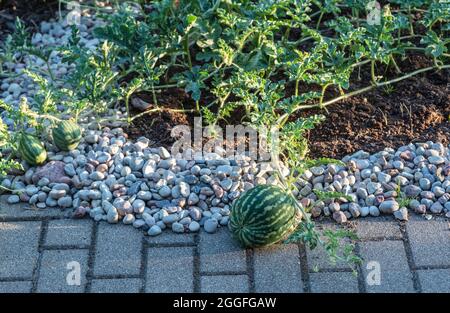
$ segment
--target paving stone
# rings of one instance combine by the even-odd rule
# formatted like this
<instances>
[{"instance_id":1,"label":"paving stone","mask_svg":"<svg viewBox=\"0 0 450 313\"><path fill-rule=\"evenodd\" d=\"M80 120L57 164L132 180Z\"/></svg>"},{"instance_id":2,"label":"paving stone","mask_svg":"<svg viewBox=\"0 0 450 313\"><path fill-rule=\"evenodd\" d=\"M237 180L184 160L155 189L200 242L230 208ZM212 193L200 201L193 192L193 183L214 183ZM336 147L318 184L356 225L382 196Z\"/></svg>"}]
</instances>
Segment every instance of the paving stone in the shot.
<instances>
[{"instance_id":1,"label":"paving stone","mask_svg":"<svg viewBox=\"0 0 450 313\"><path fill-rule=\"evenodd\" d=\"M88 219L79 220L69 219L63 219L61 220L57 220L49 221L48 228L45 240L45 245L70 246L76 246L89 245L91 241L92 225L92 220Z\"/></svg>"},{"instance_id":2,"label":"paving stone","mask_svg":"<svg viewBox=\"0 0 450 313\"><path fill-rule=\"evenodd\" d=\"M9 281L5 282L0 282L0 293L30 293L31 291L32 286L32 282L30 281Z\"/></svg>"},{"instance_id":3,"label":"paving stone","mask_svg":"<svg viewBox=\"0 0 450 313\"><path fill-rule=\"evenodd\" d=\"M182 234L174 233L170 230L166 230L168 231L165 231L160 235L154 237L150 236L147 236L146 239L148 243L153 245L176 244L194 244L194 235L192 234Z\"/></svg>"},{"instance_id":4,"label":"paving stone","mask_svg":"<svg viewBox=\"0 0 450 313\"><path fill-rule=\"evenodd\" d=\"M100 223L98 227L96 250L94 266L94 275L137 275L140 273L141 261L142 239L143 233L128 225L113 225L105 223Z\"/></svg>"},{"instance_id":5,"label":"paving stone","mask_svg":"<svg viewBox=\"0 0 450 313\"><path fill-rule=\"evenodd\" d=\"M416 266L450 266L450 234L448 222L442 219L438 220L432 220L428 221L418 218L414 218L407 223L407 232L411 245L414 261Z\"/></svg>"},{"instance_id":6,"label":"paving stone","mask_svg":"<svg viewBox=\"0 0 450 313\"><path fill-rule=\"evenodd\" d=\"M216 272L225 272L229 271L233 272L242 271L246 271L246 254L245 249L241 248L235 240L231 237L231 233L226 229L220 228L216 234L209 234L202 231L200 234L200 241L199 245L200 251L200 271L213 273Z\"/></svg>"},{"instance_id":7,"label":"paving stone","mask_svg":"<svg viewBox=\"0 0 450 313\"><path fill-rule=\"evenodd\" d=\"M41 228L41 222L0 222L0 278L10 278L14 277L27 278L31 278L38 258L38 245Z\"/></svg>"},{"instance_id":8,"label":"paving stone","mask_svg":"<svg viewBox=\"0 0 450 313\"><path fill-rule=\"evenodd\" d=\"M68 293L73 293L84 292L86 281L86 274L88 267L88 249L79 249L77 250L47 250L43 252L37 285L37 292L44 293L59 293L63 292ZM74 275L79 275L80 280L79 284L71 285L67 282L74 282ZM78 271L78 274L74 274Z\"/></svg>"},{"instance_id":9,"label":"paving stone","mask_svg":"<svg viewBox=\"0 0 450 313\"><path fill-rule=\"evenodd\" d=\"M414 292L412 277L408 264L403 242L401 241L386 241L375 241L365 242L360 244L360 251L364 261L362 265L363 273L367 292ZM371 281L373 271L377 269L373 262L378 262L380 271L380 285L368 285L367 280Z\"/></svg>"},{"instance_id":10,"label":"paving stone","mask_svg":"<svg viewBox=\"0 0 450 313\"><path fill-rule=\"evenodd\" d=\"M357 221L356 229L356 233L360 239L366 240L364 239L385 238L390 238L401 239L402 237L398 223L394 221L389 217L376 217L372 218L368 217L367 218L361 219Z\"/></svg>"},{"instance_id":11,"label":"paving stone","mask_svg":"<svg viewBox=\"0 0 450 313\"><path fill-rule=\"evenodd\" d=\"M205 276L201 277L201 292L206 293L249 293L248 275L219 275L217 276Z\"/></svg>"},{"instance_id":12,"label":"paving stone","mask_svg":"<svg viewBox=\"0 0 450 313\"><path fill-rule=\"evenodd\" d=\"M7 204L6 200L8 196L0 196L0 221L8 219L16 219L25 218L54 217L63 217L71 215L72 210L70 209L63 210L59 208L39 209L32 206L26 203L12 204Z\"/></svg>"},{"instance_id":13,"label":"paving stone","mask_svg":"<svg viewBox=\"0 0 450 313\"><path fill-rule=\"evenodd\" d=\"M327 270L345 269L349 270L350 266L346 262L338 260L336 263L332 263L328 254L324 248L319 244L317 247L311 250L308 246L307 250L307 257L308 267L309 271L322 270L326 269Z\"/></svg>"},{"instance_id":14,"label":"paving stone","mask_svg":"<svg viewBox=\"0 0 450 313\"><path fill-rule=\"evenodd\" d=\"M431 293L450 293L450 269L435 269L431 270L419 270L417 271L422 288L422 292Z\"/></svg>"},{"instance_id":15,"label":"paving stone","mask_svg":"<svg viewBox=\"0 0 450 313\"><path fill-rule=\"evenodd\" d=\"M359 292L357 278L350 272L320 272L316 273L310 273L311 292L318 293L355 293Z\"/></svg>"},{"instance_id":16,"label":"paving stone","mask_svg":"<svg viewBox=\"0 0 450 313\"><path fill-rule=\"evenodd\" d=\"M301 277L300 260L298 246L293 244L289 245L280 244L271 247L258 249L254 249L254 269L255 291L258 292L271 292L275 293L280 292L294 292L298 293L303 291Z\"/></svg>"},{"instance_id":17,"label":"paving stone","mask_svg":"<svg viewBox=\"0 0 450 313\"><path fill-rule=\"evenodd\" d=\"M147 263L146 292L153 293L193 293L193 268L194 252L192 247L152 247L148 249Z\"/></svg>"},{"instance_id":18,"label":"paving stone","mask_svg":"<svg viewBox=\"0 0 450 313\"><path fill-rule=\"evenodd\" d=\"M96 279L92 280L91 291L93 293L139 293L142 283L141 279L135 278L126 278L124 279Z\"/></svg>"},{"instance_id":19,"label":"paving stone","mask_svg":"<svg viewBox=\"0 0 450 313\"><path fill-rule=\"evenodd\" d=\"M326 270L345 269L350 269L349 265L342 261L337 261L334 265L331 261L325 249L321 245L317 245L314 249L306 248L307 253L307 257L308 267L309 271L317 270L321 270L328 269ZM322 231L326 229L330 229L334 231L340 228L337 224L325 223L323 224L317 224L317 228ZM345 243L349 243L349 239L343 239L339 241L341 244ZM327 240L326 238L322 238L323 240Z\"/></svg>"}]
</instances>

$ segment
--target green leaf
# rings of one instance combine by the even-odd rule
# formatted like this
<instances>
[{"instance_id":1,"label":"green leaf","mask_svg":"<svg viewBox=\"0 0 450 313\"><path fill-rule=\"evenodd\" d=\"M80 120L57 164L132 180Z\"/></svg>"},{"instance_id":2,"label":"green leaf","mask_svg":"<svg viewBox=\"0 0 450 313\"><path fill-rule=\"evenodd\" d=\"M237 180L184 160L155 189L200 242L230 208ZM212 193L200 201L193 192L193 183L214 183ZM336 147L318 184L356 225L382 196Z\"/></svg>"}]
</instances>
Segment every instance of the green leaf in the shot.
<instances>
[{"instance_id":1,"label":"green leaf","mask_svg":"<svg viewBox=\"0 0 450 313\"><path fill-rule=\"evenodd\" d=\"M434 31L430 30L429 30L426 35L426 36L421 39L420 43L423 44L427 45L425 49L426 53L431 55L436 58L440 57L444 53L448 50L445 43Z\"/></svg>"},{"instance_id":2,"label":"green leaf","mask_svg":"<svg viewBox=\"0 0 450 313\"><path fill-rule=\"evenodd\" d=\"M188 14L186 18L187 24L190 25L194 24L197 20L197 16L196 16L192 14Z\"/></svg>"},{"instance_id":3,"label":"green leaf","mask_svg":"<svg viewBox=\"0 0 450 313\"><path fill-rule=\"evenodd\" d=\"M6 176L11 169L24 170L21 164L14 160L10 160L0 159L0 176ZM1 187L0 190L1 192Z\"/></svg>"},{"instance_id":4,"label":"green leaf","mask_svg":"<svg viewBox=\"0 0 450 313\"><path fill-rule=\"evenodd\" d=\"M187 93L191 93L191 96L194 101L199 101L201 97L201 92L200 85L196 82L191 81L186 85L185 90Z\"/></svg>"}]
</instances>

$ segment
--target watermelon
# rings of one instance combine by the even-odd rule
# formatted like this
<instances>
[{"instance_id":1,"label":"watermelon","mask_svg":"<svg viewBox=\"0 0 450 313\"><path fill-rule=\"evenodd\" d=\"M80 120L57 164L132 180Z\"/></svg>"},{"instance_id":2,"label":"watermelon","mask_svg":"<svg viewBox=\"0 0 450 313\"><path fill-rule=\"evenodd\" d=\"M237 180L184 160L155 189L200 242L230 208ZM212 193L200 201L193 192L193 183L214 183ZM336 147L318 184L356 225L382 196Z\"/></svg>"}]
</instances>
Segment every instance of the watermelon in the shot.
<instances>
[{"instance_id":1,"label":"watermelon","mask_svg":"<svg viewBox=\"0 0 450 313\"><path fill-rule=\"evenodd\" d=\"M23 133L19 135L18 147L18 151L23 159L24 160L31 165L37 165L41 164L45 161L47 157L47 153L44 146L38 138L30 134Z\"/></svg>"},{"instance_id":2,"label":"watermelon","mask_svg":"<svg viewBox=\"0 0 450 313\"><path fill-rule=\"evenodd\" d=\"M232 233L234 238L244 247L256 247L267 246L278 242L286 238L298 225L301 219L301 213L295 205L295 199L280 188L272 185L260 185L246 191L233 204L230 216L229 228Z\"/></svg>"},{"instance_id":3,"label":"watermelon","mask_svg":"<svg viewBox=\"0 0 450 313\"><path fill-rule=\"evenodd\" d=\"M69 120L65 120L60 122L56 127L55 126L52 130L53 141L58 148L64 151L70 151L76 148L80 142L82 137L82 133L81 129L78 124Z\"/></svg>"}]
</instances>

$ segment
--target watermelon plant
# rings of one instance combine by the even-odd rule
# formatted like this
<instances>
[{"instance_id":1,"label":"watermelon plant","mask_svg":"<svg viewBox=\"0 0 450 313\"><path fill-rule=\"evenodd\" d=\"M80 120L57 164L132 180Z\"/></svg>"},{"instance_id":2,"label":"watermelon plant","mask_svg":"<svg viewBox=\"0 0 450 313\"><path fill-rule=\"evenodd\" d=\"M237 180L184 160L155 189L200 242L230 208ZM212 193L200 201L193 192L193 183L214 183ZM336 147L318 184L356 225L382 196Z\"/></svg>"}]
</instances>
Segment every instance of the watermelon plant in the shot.
<instances>
[{"instance_id":1,"label":"watermelon plant","mask_svg":"<svg viewBox=\"0 0 450 313\"><path fill-rule=\"evenodd\" d=\"M12 140L11 135L6 125L0 117L0 174L0 178L7 175L11 169L15 169L19 170L24 169L20 163L13 159L10 153L4 153L11 149ZM4 186L0 185L0 194L4 190L10 190L4 187ZM3 104L0 100L0 106Z\"/></svg>"},{"instance_id":2,"label":"watermelon plant","mask_svg":"<svg viewBox=\"0 0 450 313\"><path fill-rule=\"evenodd\" d=\"M0 171L3 173L12 168L20 168L18 163L13 159L18 156L31 165L39 165L45 162L47 158L47 152L40 138L49 138L48 127L55 124L52 130L53 139L56 146L60 149L65 151L69 151L76 148L81 140L82 131L79 125L73 120L62 120L54 115L39 113L30 108L26 98L22 96L20 105L18 110L11 106L0 100L0 107L5 111L8 118L13 121L13 126L8 128L1 118L0 121L0 148L2 153L7 155L0 165Z\"/></svg>"},{"instance_id":3,"label":"watermelon plant","mask_svg":"<svg viewBox=\"0 0 450 313\"><path fill-rule=\"evenodd\" d=\"M209 121L216 123L218 119L225 119L241 105L249 114L258 108L258 103L265 94L257 90L261 79L271 80L276 85L294 85L294 96L283 95L282 109L293 109L298 110L315 107L322 108L348 97L365 92L376 87L389 85L412 76L438 69L448 68L448 42L445 38L448 21L446 6L439 1L416 1L405 6L403 1L390 1L395 10L385 5L379 24L370 24L362 18L366 13L366 6L369 1L227 1L195 1L152 1L148 9L136 10L136 6L120 5L116 14L106 15L107 25L96 29L97 37L108 41L117 47L117 65L123 69L118 76L131 75L141 78L145 83L140 91L146 90L154 94L157 90L177 87L184 89L195 100L197 112L215 113L216 118ZM398 64L398 60L418 51L437 56L434 65L409 73L403 73ZM371 75L371 83L364 87L349 91L351 74L368 65ZM306 86L321 90L317 97L300 97L300 89ZM387 80L381 72L386 67L392 67L400 76ZM411 35L407 30L430 25L435 36L418 31ZM416 20L411 12L424 12L425 20ZM339 91L339 96L330 98L335 89ZM204 102L212 96L213 101Z\"/></svg>"}]
</instances>

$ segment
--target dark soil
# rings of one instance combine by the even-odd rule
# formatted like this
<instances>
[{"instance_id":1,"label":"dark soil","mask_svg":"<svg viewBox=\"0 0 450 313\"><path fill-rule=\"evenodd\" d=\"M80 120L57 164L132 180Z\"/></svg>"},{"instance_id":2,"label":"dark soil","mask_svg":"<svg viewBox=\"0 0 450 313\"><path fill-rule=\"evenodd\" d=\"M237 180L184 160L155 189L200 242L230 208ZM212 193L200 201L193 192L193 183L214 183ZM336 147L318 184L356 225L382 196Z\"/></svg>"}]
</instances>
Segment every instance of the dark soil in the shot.
<instances>
[{"instance_id":1,"label":"dark soil","mask_svg":"<svg viewBox=\"0 0 450 313\"><path fill-rule=\"evenodd\" d=\"M31 29L37 30L40 21L46 20L54 16L58 9L58 0L0 0L0 39L8 33L12 32L14 29L14 23L17 16Z\"/></svg>"},{"instance_id":2,"label":"dark soil","mask_svg":"<svg viewBox=\"0 0 450 313\"><path fill-rule=\"evenodd\" d=\"M163 146L168 147L175 141L171 136L171 129L177 125L193 125L193 116L189 116L183 113L179 113L166 110L165 111L154 113L135 119L133 123L126 129L127 134L132 138L136 138L142 136L146 137L153 141L155 146ZM158 107L163 107L166 109L178 109L182 108L187 109L191 109L193 104L190 98L184 91L177 89L171 89L166 91L158 97ZM138 94L137 97L145 102L153 104L153 96L146 94ZM131 111L132 115L139 114L139 111Z\"/></svg>"},{"instance_id":3,"label":"dark soil","mask_svg":"<svg viewBox=\"0 0 450 313\"><path fill-rule=\"evenodd\" d=\"M59 17L59 9L63 10L67 10L67 4L62 2L60 6L59 0L0 0L0 40L2 40L9 34L15 31L15 21L17 17L20 18L31 32L39 31L39 26L40 22L50 20L51 18L58 19ZM84 1L83 4L88 5L95 5L95 0L91 0L89 1Z\"/></svg>"},{"instance_id":4,"label":"dark soil","mask_svg":"<svg viewBox=\"0 0 450 313\"><path fill-rule=\"evenodd\" d=\"M430 140L446 144L450 144L450 71L431 72L405 80L394 85L390 88L379 88L367 93L344 100L328 107L326 111L315 110L301 111L300 117L312 114L325 114L326 120L308 134L310 145L310 157L314 158L321 157L339 158L362 149L372 153L381 150L385 147L397 148L411 142L421 142ZM185 125L192 124L192 114L187 114L165 112L146 115L136 120L128 130L131 137L147 136L158 144L169 147L175 140L169 136L172 127L181 124ZM182 103L185 107L192 107L192 102L184 92L171 90L169 96L163 96L161 102L166 102L170 107L180 108ZM406 64L401 64L402 71L408 72L431 65L428 60L420 56L416 56ZM355 87L359 86L367 86L370 79L365 68L361 74L361 81L355 83ZM237 111L233 119L238 124L241 116ZM388 71L386 75L391 76Z\"/></svg>"},{"instance_id":5,"label":"dark soil","mask_svg":"<svg viewBox=\"0 0 450 313\"><path fill-rule=\"evenodd\" d=\"M322 156L339 158L356 151L362 149L372 153L381 150L385 147L397 148L411 142L423 142L429 140L446 144L450 144L450 71L440 71L408 79L394 85L392 90L380 88L364 94L350 98L337 104L328 107L328 113L325 112L326 120L316 128L309 133L310 148L312 157L318 157ZM430 65L420 58L414 58L409 70L417 69ZM317 113L317 110L303 113L308 114Z\"/></svg>"}]
</instances>

